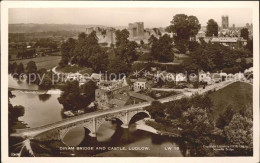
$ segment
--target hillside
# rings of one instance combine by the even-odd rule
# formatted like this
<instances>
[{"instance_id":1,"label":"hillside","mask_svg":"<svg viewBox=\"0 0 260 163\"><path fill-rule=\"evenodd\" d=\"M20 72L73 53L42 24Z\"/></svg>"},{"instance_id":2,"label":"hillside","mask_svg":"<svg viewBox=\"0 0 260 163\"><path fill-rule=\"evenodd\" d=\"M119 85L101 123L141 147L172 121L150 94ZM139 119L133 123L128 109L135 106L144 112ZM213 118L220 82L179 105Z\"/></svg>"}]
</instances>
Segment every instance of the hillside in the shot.
<instances>
[{"instance_id":1,"label":"hillside","mask_svg":"<svg viewBox=\"0 0 260 163\"><path fill-rule=\"evenodd\" d=\"M106 26L100 25L86 25L68 24L34 24L30 23L32 24L9 24L9 33L26 33L43 32L48 32L53 31L51 32L60 31L73 31L82 32L86 31L86 28L91 27L99 27L106 28ZM122 27L113 27L117 29L118 28L124 28Z\"/></svg>"},{"instance_id":2,"label":"hillside","mask_svg":"<svg viewBox=\"0 0 260 163\"><path fill-rule=\"evenodd\" d=\"M253 101L253 89L252 85L246 83L240 82L236 82L224 88L209 95L210 98L213 102L213 117L214 119L218 118L219 114L223 112L226 108L227 106L231 105L234 110L237 111L244 108L249 105L252 105Z\"/></svg>"}]
</instances>

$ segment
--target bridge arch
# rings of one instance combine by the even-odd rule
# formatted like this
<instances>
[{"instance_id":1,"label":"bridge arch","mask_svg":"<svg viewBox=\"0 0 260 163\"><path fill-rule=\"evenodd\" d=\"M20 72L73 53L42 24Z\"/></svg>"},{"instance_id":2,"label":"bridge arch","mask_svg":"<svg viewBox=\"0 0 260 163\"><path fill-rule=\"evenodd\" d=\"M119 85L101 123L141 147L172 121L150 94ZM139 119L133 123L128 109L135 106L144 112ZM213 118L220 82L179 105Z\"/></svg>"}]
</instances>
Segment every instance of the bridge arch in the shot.
<instances>
[{"instance_id":1,"label":"bridge arch","mask_svg":"<svg viewBox=\"0 0 260 163\"><path fill-rule=\"evenodd\" d=\"M63 128L60 128L58 129L59 133L60 140L63 141L64 137L66 136L68 132L75 128L82 128L86 129L90 131L90 133L94 132L93 125L94 122L91 120L85 120L78 124L74 124L67 126Z\"/></svg>"},{"instance_id":2,"label":"bridge arch","mask_svg":"<svg viewBox=\"0 0 260 163\"><path fill-rule=\"evenodd\" d=\"M81 144L84 139L86 139L86 136L87 138L90 132L91 134L91 131L87 128L86 128L82 125L78 125L80 126L71 127L73 128L68 129L64 135L61 139L61 140L65 145L70 146L77 146Z\"/></svg>"},{"instance_id":3,"label":"bridge arch","mask_svg":"<svg viewBox=\"0 0 260 163\"><path fill-rule=\"evenodd\" d=\"M137 110L139 111L134 111L129 113L128 117L128 121L127 124L130 124L133 120L133 118L139 115L143 115L147 117L147 118L151 118L151 117L148 111L144 110Z\"/></svg>"},{"instance_id":4,"label":"bridge arch","mask_svg":"<svg viewBox=\"0 0 260 163\"><path fill-rule=\"evenodd\" d=\"M109 140L119 140L115 138L119 135L116 133L120 133L121 131L120 127L123 123L122 118L116 117L112 117L110 118L103 118L103 119L100 124L96 126L96 134L95 132L96 140L99 142L105 142Z\"/></svg>"}]
</instances>

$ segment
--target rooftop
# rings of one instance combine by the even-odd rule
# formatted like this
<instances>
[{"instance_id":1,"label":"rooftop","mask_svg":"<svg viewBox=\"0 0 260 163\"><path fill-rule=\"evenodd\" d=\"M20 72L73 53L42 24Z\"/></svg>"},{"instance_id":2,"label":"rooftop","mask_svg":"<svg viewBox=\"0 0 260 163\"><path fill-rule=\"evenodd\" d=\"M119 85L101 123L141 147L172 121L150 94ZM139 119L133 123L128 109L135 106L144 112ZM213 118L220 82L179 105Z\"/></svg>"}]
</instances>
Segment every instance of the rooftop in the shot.
<instances>
[{"instance_id":1,"label":"rooftop","mask_svg":"<svg viewBox=\"0 0 260 163\"><path fill-rule=\"evenodd\" d=\"M211 41L211 42L215 42L230 43L236 43L238 41L246 41L246 40L236 37L213 37Z\"/></svg>"},{"instance_id":2,"label":"rooftop","mask_svg":"<svg viewBox=\"0 0 260 163\"><path fill-rule=\"evenodd\" d=\"M146 101L154 101L154 99L146 95L145 95L131 91L129 92L129 96L133 97Z\"/></svg>"},{"instance_id":3,"label":"rooftop","mask_svg":"<svg viewBox=\"0 0 260 163\"><path fill-rule=\"evenodd\" d=\"M147 82L147 79L143 78L138 78L136 82Z\"/></svg>"}]
</instances>

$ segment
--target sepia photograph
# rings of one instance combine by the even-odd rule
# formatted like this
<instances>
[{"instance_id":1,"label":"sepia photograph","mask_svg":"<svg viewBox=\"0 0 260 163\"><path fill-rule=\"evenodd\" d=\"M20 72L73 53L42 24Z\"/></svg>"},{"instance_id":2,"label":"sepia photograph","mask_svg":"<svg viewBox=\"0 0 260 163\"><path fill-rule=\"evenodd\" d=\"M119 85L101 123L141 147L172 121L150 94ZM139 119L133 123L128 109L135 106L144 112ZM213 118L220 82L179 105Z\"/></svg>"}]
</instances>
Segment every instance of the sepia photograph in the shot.
<instances>
[{"instance_id":1,"label":"sepia photograph","mask_svg":"<svg viewBox=\"0 0 260 163\"><path fill-rule=\"evenodd\" d=\"M149 5L111 6L112 2L106 2L108 8L102 5L93 7L86 5L79 7L58 7L59 2L51 7L28 6L6 7L6 25L1 30L7 37L1 48L5 48L5 52L1 52L2 71L1 88L1 95L7 98L1 98L6 104L2 104L1 117L5 116L6 132L1 129L5 137L7 158L30 157L48 158L57 157L161 157L173 158L180 157L229 157L241 157L254 158L259 155L259 130L254 130L259 124L259 108L257 100L259 88L259 66L259 23L255 8L241 5L237 7L228 6L192 7L192 1L188 7L176 7L171 3L165 6ZM253 4L259 8L259 2L248 2L249 6Z\"/></svg>"}]
</instances>

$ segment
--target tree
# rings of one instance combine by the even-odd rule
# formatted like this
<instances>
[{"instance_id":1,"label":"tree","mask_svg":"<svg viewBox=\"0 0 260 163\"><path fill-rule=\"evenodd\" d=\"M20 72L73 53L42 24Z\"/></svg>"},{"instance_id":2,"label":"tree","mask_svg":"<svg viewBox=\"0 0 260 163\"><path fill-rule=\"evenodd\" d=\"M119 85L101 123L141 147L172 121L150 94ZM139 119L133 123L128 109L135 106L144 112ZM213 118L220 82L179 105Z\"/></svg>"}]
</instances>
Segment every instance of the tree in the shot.
<instances>
[{"instance_id":1,"label":"tree","mask_svg":"<svg viewBox=\"0 0 260 163\"><path fill-rule=\"evenodd\" d=\"M70 60L73 56L74 55L73 52L75 48L76 44L76 40L72 38L69 38L68 40L63 43L62 42L61 48L61 52L62 58L59 64L60 66L64 66L67 65Z\"/></svg>"},{"instance_id":2,"label":"tree","mask_svg":"<svg viewBox=\"0 0 260 163\"><path fill-rule=\"evenodd\" d=\"M95 83L91 81L83 85L81 89L80 89L78 80L77 82L75 79L74 81L66 83L62 90L63 91L61 95L58 99L59 103L63 104L64 110L71 110L76 111L80 109L86 108L94 99L95 95L95 91L96 87Z\"/></svg>"},{"instance_id":3,"label":"tree","mask_svg":"<svg viewBox=\"0 0 260 163\"><path fill-rule=\"evenodd\" d=\"M14 131L14 127L13 129L14 125L18 122L18 119L19 117L24 115L24 107L20 105L18 106L13 106L10 101L10 99L15 97L15 95L13 95L11 91L8 91L8 120L9 132L13 132Z\"/></svg>"},{"instance_id":4,"label":"tree","mask_svg":"<svg viewBox=\"0 0 260 163\"><path fill-rule=\"evenodd\" d=\"M78 40L74 50L74 56L72 59L72 61L80 66L84 66L91 67L97 71L98 68L91 66L96 66L92 63L90 63L90 57L94 57L92 59L96 57L94 56L99 56L100 59L100 57L99 53L104 54L101 47L98 43L98 40L95 30L88 35L84 34L86 33L81 33Z\"/></svg>"},{"instance_id":5,"label":"tree","mask_svg":"<svg viewBox=\"0 0 260 163\"><path fill-rule=\"evenodd\" d=\"M217 22L213 19L209 19L211 20L208 20L207 25L207 29L206 36L218 36L218 26Z\"/></svg>"},{"instance_id":6,"label":"tree","mask_svg":"<svg viewBox=\"0 0 260 163\"><path fill-rule=\"evenodd\" d=\"M125 63L122 61L120 57L114 57L110 59L109 62L108 67L108 71L110 74L113 73L117 75L119 75L121 73L128 74L128 73L130 70L129 66Z\"/></svg>"},{"instance_id":7,"label":"tree","mask_svg":"<svg viewBox=\"0 0 260 163\"><path fill-rule=\"evenodd\" d=\"M150 106L149 106L144 110L147 110L151 116L151 118L155 119L155 121L157 121L159 117L160 118L165 118L166 116L164 111L164 107L163 104L158 101L153 101Z\"/></svg>"},{"instance_id":8,"label":"tree","mask_svg":"<svg viewBox=\"0 0 260 163\"><path fill-rule=\"evenodd\" d=\"M122 29L124 30L119 31L121 30L117 30L115 31L116 39L116 46L118 47L123 44L126 44L129 40L128 39L130 34L128 30L126 29Z\"/></svg>"},{"instance_id":9,"label":"tree","mask_svg":"<svg viewBox=\"0 0 260 163\"><path fill-rule=\"evenodd\" d=\"M64 66L68 65L69 59L65 57L62 57L61 61L59 63L60 68L61 67L66 67Z\"/></svg>"},{"instance_id":10,"label":"tree","mask_svg":"<svg viewBox=\"0 0 260 163\"><path fill-rule=\"evenodd\" d=\"M39 89L46 90L50 89L52 86L52 78L49 76L51 75L45 74L43 78L42 83L39 83Z\"/></svg>"},{"instance_id":11,"label":"tree","mask_svg":"<svg viewBox=\"0 0 260 163\"><path fill-rule=\"evenodd\" d=\"M22 57L22 56L21 52L17 52L16 58L18 58L18 59Z\"/></svg>"},{"instance_id":12,"label":"tree","mask_svg":"<svg viewBox=\"0 0 260 163\"><path fill-rule=\"evenodd\" d=\"M253 122L251 118L245 117L244 117L238 113L236 113L233 117L228 126L225 127L224 130L227 138L230 144L237 145L245 145L252 148L253 146Z\"/></svg>"},{"instance_id":13,"label":"tree","mask_svg":"<svg viewBox=\"0 0 260 163\"><path fill-rule=\"evenodd\" d=\"M189 104L190 102L192 106L198 108L198 107L210 112L212 110L210 110L213 105L213 104L210 98L208 97L210 96L204 95L200 95L196 94L195 95L194 94L190 100L189 99Z\"/></svg>"},{"instance_id":14,"label":"tree","mask_svg":"<svg viewBox=\"0 0 260 163\"><path fill-rule=\"evenodd\" d=\"M189 41L188 48L189 51L192 52L196 50L197 49L203 47L196 41ZM184 52L182 51L184 54L185 52L184 50Z\"/></svg>"},{"instance_id":15,"label":"tree","mask_svg":"<svg viewBox=\"0 0 260 163\"><path fill-rule=\"evenodd\" d=\"M196 71L201 70L208 71L212 70L215 66L215 65L211 57L208 55L206 50L201 48L199 48L192 52L191 52L190 56L191 58L185 62L184 63L185 66L188 71Z\"/></svg>"},{"instance_id":16,"label":"tree","mask_svg":"<svg viewBox=\"0 0 260 163\"><path fill-rule=\"evenodd\" d=\"M247 43L245 47L247 49L252 53L250 54L253 54L253 39L248 39ZM254 55L252 55L252 56L253 56Z\"/></svg>"},{"instance_id":17,"label":"tree","mask_svg":"<svg viewBox=\"0 0 260 163\"><path fill-rule=\"evenodd\" d=\"M152 45L151 51L151 55L157 60L161 62L172 62L174 58L173 47L173 43L172 45L173 40L171 39L169 35L166 34L161 37L160 37L158 41L155 41Z\"/></svg>"},{"instance_id":18,"label":"tree","mask_svg":"<svg viewBox=\"0 0 260 163\"><path fill-rule=\"evenodd\" d=\"M86 103L85 105L87 106L92 102L95 100L95 91L97 88L96 83L91 80L90 81L81 86L81 92L82 92Z\"/></svg>"},{"instance_id":19,"label":"tree","mask_svg":"<svg viewBox=\"0 0 260 163\"><path fill-rule=\"evenodd\" d=\"M168 115L168 117L166 118L172 119L176 119L181 117L184 111L188 111L186 110L191 107L191 104L190 104L188 99L187 98L183 98L174 102L166 103L164 104L167 109L166 111Z\"/></svg>"},{"instance_id":20,"label":"tree","mask_svg":"<svg viewBox=\"0 0 260 163\"><path fill-rule=\"evenodd\" d=\"M247 28L242 28L240 32L240 37L245 38L243 39L248 40L249 36L249 32Z\"/></svg>"},{"instance_id":21,"label":"tree","mask_svg":"<svg viewBox=\"0 0 260 163\"><path fill-rule=\"evenodd\" d=\"M24 73L24 65L22 63L21 61L17 67L17 71L16 69L17 74L21 75L19 74Z\"/></svg>"},{"instance_id":22,"label":"tree","mask_svg":"<svg viewBox=\"0 0 260 163\"><path fill-rule=\"evenodd\" d=\"M191 36L192 37L195 37L199 30L200 30L201 26L197 17L193 16L188 16L184 14L176 14L173 18L172 22L171 20L171 25L166 28L168 29L165 29L169 32L172 32L176 34L175 38L176 40L180 40L184 39L185 40L189 40Z\"/></svg>"},{"instance_id":23,"label":"tree","mask_svg":"<svg viewBox=\"0 0 260 163\"><path fill-rule=\"evenodd\" d=\"M34 61L30 61L27 63L26 70L28 76L27 78L27 82L33 83L37 83L37 76L36 78L37 68L36 63Z\"/></svg>"},{"instance_id":24,"label":"tree","mask_svg":"<svg viewBox=\"0 0 260 163\"><path fill-rule=\"evenodd\" d=\"M33 61L29 61L27 64L26 69L28 74L31 73L36 73L37 71L37 67L35 62Z\"/></svg>"},{"instance_id":25,"label":"tree","mask_svg":"<svg viewBox=\"0 0 260 163\"><path fill-rule=\"evenodd\" d=\"M216 126L221 129L224 129L225 126L229 125L230 121L231 121L233 116L235 113L231 105L230 105L226 107L225 111L221 114L220 113L218 120L217 118Z\"/></svg>"},{"instance_id":26,"label":"tree","mask_svg":"<svg viewBox=\"0 0 260 163\"><path fill-rule=\"evenodd\" d=\"M103 72L107 70L108 61L108 57L107 53L103 52L105 51L101 51L98 53L94 53L94 54L90 56L89 61L90 64L94 71L95 72Z\"/></svg>"},{"instance_id":27,"label":"tree","mask_svg":"<svg viewBox=\"0 0 260 163\"><path fill-rule=\"evenodd\" d=\"M154 59L152 55L150 54L152 53L145 53L141 55L138 59L140 61L146 61L150 62Z\"/></svg>"},{"instance_id":28,"label":"tree","mask_svg":"<svg viewBox=\"0 0 260 163\"><path fill-rule=\"evenodd\" d=\"M9 74L11 74L15 72L17 67L17 63L15 61L13 64L9 62L8 71Z\"/></svg>"},{"instance_id":29,"label":"tree","mask_svg":"<svg viewBox=\"0 0 260 163\"><path fill-rule=\"evenodd\" d=\"M63 106L65 110L75 110L73 111L80 109L79 107L78 109L78 102L79 104L81 97L80 99L80 94L79 85L78 81L75 80L71 82L66 82L66 83L62 89L62 91L63 91L61 95L58 99L59 103L61 103Z\"/></svg>"},{"instance_id":30,"label":"tree","mask_svg":"<svg viewBox=\"0 0 260 163\"><path fill-rule=\"evenodd\" d=\"M128 41L129 33L126 29L123 30L118 30L115 32L116 38L116 45L115 54L121 58L124 62L128 64L132 63L132 62L137 60L138 56L136 49L138 46L138 44L134 41Z\"/></svg>"},{"instance_id":31,"label":"tree","mask_svg":"<svg viewBox=\"0 0 260 163\"><path fill-rule=\"evenodd\" d=\"M185 54L187 50L189 43L189 41L184 39L180 39L182 40L176 40L175 42L175 46L178 50L179 52Z\"/></svg>"},{"instance_id":32,"label":"tree","mask_svg":"<svg viewBox=\"0 0 260 163\"><path fill-rule=\"evenodd\" d=\"M140 45L144 46L142 45L144 45L144 41L142 39L140 42Z\"/></svg>"},{"instance_id":33,"label":"tree","mask_svg":"<svg viewBox=\"0 0 260 163\"><path fill-rule=\"evenodd\" d=\"M201 108L196 108L192 107L183 113L181 118L180 125L181 129L182 127L181 133L182 139L186 140L189 144L191 151L192 152L190 152L192 156L204 156L209 154L209 151L205 148L203 148L204 145L208 146L211 142L211 138L210 135L212 134L215 129L215 127L213 121L209 118L206 110Z\"/></svg>"},{"instance_id":34,"label":"tree","mask_svg":"<svg viewBox=\"0 0 260 163\"><path fill-rule=\"evenodd\" d=\"M152 34L148 40L148 44L151 45L155 43L155 42L159 40Z\"/></svg>"}]
</instances>

